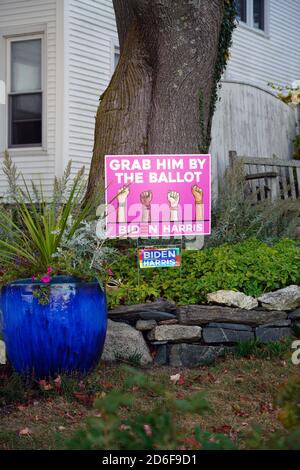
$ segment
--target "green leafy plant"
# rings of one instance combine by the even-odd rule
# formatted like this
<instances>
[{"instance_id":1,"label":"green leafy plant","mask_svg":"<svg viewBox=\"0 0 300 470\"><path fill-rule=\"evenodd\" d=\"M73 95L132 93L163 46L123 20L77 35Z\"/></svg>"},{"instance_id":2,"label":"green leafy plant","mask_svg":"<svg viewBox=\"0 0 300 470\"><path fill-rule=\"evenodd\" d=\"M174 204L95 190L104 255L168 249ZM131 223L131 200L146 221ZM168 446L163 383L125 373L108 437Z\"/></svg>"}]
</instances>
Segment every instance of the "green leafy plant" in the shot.
<instances>
[{"instance_id":1,"label":"green leafy plant","mask_svg":"<svg viewBox=\"0 0 300 470\"><path fill-rule=\"evenodd\" d=\"M207 293L222 289L238 290L252 296L257 297L265 292L279 289L291 284L300 283L300 252L293 241L284 239L271 246L252 237L251 239L232 245L227 243L217 247L205 248L200 251L183 251L182 256L182 269L164 269L142 270L140 274L140 282L138 286L138 272L136 263L137 253L135 249L128 250L126 257L122 257L114 267L114 275L116 279L121 279L121 286L108 294L111 307L121 303L131 304L154 300L156 298L163 297L180 304L197 304L207 302Z\"/></svg>"},{"instance_id":2,"label":"green leafy plant","mask_svg":"<svg viewBox=\"0 0 300 470\"><path fill-rule=\"evenodd\" d=\"M102 417L87 419L86 426L78 430L67 445L69 449L98 450L151 450L166 449L170 450L181 448L188 442L193 448L204 449L233 449L233 443L223 435L204 433L198 426L193 430L191 438L187 439L180 428L179 423L180 417L190 414L201 414L209 412L210 408L203 393L199 393L184 399L176 399L170 390L163 385L158 385L152 382L146 375L126 366L125 371L127 376L122 389L112 391L107 395L95 401L95 406ZM133 418L126 418L126 411L134 408L134 396L132 392L133 387L137 387L153 397L153 407L147 413L137 412Z\"/></svg>"},{"instance_id":3,"label":"green leafy plant","mask_svg":"<svg viewBox=\"0 0 300 470\"><path fill-rule=\"evenodd\" d=\"M86 279L98 278L99 280L107 275L108 258L112 258L116 254L116 250L103 246L105 240L99 238L96 234L96 208L100 202L96 198L83 202L87 186L83 167L72 179L71 174L71 162L67 167L62 178L55 178L51 197L46 197L43 192L42 185L38 188L32 181L29 187L23 176L17 169L6 151L4 162L4 171L7 177L9 188L7 197L9 204L0 206L0 227L2 236L0 242L0 266L1 270L0 283L4 284L13 280L30 276L37 282L36 296L41 303L47 303L48 289L51 280L49 268L53 274L67 274Z\"/></svg>"}]
</instances>

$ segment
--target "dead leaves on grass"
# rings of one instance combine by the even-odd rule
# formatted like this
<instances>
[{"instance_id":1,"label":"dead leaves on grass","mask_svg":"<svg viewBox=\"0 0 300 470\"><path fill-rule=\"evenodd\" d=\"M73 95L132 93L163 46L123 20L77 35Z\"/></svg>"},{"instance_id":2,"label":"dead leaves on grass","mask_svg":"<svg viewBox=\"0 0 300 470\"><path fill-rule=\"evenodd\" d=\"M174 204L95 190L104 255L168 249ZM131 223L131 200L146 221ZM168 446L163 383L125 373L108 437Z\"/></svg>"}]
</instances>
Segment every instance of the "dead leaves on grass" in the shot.
<instances>
[{"instance_id":1,"label":"dead leaves on grass","mask_svg":"<svg viewBox=\"0 0 300 470\"><path fill-rule=\"evenodd\" d=\"M31 434L31 430L27 427L22 429L21 429L18 434L20 435L18 436L30 436Z\"/></svg>"}]
</instances>

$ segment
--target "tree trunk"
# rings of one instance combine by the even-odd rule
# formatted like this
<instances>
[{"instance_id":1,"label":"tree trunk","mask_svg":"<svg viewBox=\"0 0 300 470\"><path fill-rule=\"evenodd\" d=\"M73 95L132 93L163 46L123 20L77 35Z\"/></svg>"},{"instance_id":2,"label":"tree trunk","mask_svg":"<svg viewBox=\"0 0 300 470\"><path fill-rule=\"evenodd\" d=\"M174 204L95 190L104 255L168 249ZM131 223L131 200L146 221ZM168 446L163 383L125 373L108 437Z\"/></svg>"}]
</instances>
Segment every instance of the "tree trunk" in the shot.
<instances>
[{"instance_id":1,"label":"tree trunk","mask_svg":"<svg viewBox=\"0 0 300 470\"><path fill-rule=\"evenodd\" d=\"M120 42L121 57L117 68L107 89L101 97L96 119L95 140L87 196L104 189L104 158L105 154L192 153L208 150L216 85L216 72L221 28L224 16L224 0L113 0Z\"/></svg>"}]
</instances>

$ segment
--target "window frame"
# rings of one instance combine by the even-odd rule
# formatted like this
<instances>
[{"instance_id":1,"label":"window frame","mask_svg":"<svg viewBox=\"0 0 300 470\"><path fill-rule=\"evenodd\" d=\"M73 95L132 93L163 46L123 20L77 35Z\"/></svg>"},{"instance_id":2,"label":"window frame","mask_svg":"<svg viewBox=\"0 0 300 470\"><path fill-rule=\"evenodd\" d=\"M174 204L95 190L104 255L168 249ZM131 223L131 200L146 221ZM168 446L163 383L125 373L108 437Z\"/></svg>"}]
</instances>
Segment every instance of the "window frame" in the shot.
<instances>
[{"instance_id":1,"label":"window frame","mask_svg":"<svg viewBox=\"0 0 300 470\"><path fill-rule=\"evenodd\" d=\"M269 32L270 32L269 28L270 20L270 0L264 0L264 29L260 29L254 26L254 1L252 0L246 0L246 22L242 21L243 20L238 20L240 26L249 29L254 32L263 36L269 37Z\"/></svg>"},{"instance_id":2,"label":"window frame","mask_svg":"<svg viewBox=\"0 0 300 470\"><path fill-rule=\"evenodd\" d=\"M117 38L111 38L110 44L111 52L111 72L111 76L114 74L115 70L115 54L118 53L119 53L120 56L120 49L119 42Z\"/></svg>"},{"instance_id":3,"label":"window frame","mask_svg":"<svg viewBox=\"0 0 300 470\"><path fill-rule=\"evenodd\" d=\"M19 150L43 150L45 146L46 126L46 98L45 87L46 89L45 80L45 46L44 33L40 32L35 33L15 35L6 37L6 114L6 148L10 149L14 151ZM29 94L33 94L37 93L41 94L42 107L41 114L41 143L33 144L26 144L12 145L10 142L11 122L10 97L12 96ZM11 89L12 82L11 71L12 67L11 54L11 43L16 42L26 41L40 39L41 41L41 90L25 90L21 92L12 92Z\"/></svg>"}]
</instances>

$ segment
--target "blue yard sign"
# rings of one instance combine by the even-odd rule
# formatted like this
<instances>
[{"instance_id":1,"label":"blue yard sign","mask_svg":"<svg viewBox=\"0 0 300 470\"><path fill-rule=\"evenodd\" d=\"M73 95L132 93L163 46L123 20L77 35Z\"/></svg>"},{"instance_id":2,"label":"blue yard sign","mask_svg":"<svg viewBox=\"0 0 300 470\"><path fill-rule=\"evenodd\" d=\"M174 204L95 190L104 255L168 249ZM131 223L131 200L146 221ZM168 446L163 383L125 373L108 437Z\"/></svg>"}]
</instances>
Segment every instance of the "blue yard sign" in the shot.
<instances>
[{"instance_id":1,"label":"blue yard sign","mask_svg":"<svg viewBox=\"0 0 300 470\"><path fill-rule=\"evenodd\" d=\"M179 247L169 247L164 248L143 248L139 250L139 268L156 268L167 267L171 268L176 267L180 267L181 261L181 251Z\"/></svg>"}]
</instances>

